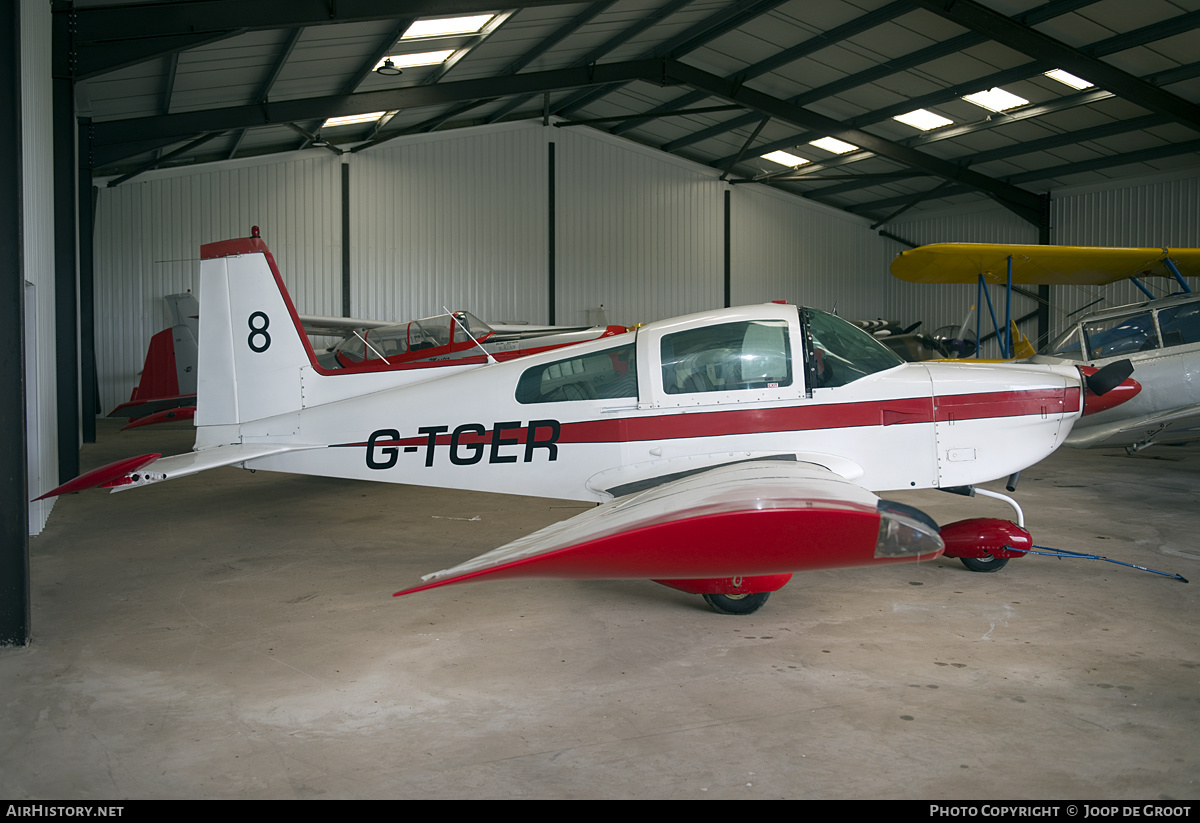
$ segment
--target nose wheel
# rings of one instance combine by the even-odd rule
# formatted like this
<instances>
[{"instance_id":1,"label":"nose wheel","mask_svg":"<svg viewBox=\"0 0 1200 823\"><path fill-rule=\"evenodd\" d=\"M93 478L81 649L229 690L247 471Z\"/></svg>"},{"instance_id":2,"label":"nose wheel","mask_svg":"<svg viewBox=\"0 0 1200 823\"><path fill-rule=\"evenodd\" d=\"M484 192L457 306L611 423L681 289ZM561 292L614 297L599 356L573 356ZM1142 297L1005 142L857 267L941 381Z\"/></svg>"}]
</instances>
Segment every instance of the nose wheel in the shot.
<instances>
[{"instance_id":1,"label":"nose wheel","mask_svg":"<svg viewBox=\"0 0 1200 823\"><path fill-rule=\"evenodd\" d=\"M967 569L974 572L987 573L998 571L1007 564L1009 558L999 558L992 556L982 558L960 557L959 559Z\"/></svg>"},{"instance_id":2,"label":"nose wheel","mask_svg":"<svg viewBox=\"0 0 1200 823\"><path fill-rule=\"evenodd\" d=\"M704 599L712 609L718 613L728 615L748 615L760 609L768 600L771 592L759 592L736 595L716 594L703 594Z\"/></svg>"}]
</instances>

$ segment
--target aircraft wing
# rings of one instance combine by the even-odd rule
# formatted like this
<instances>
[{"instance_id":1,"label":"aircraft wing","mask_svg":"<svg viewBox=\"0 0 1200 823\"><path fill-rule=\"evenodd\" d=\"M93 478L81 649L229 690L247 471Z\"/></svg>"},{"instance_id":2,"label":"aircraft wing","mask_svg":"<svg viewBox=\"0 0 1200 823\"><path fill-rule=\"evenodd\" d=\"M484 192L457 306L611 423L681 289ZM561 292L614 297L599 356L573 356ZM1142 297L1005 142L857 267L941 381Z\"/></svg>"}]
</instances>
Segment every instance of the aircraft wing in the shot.
<instances>
[{"instance_id":1,"label":"aircraft wing","mask_svg":"<svg viewBox=\"0 0 1200 823\"><path fill-rule=\"evenodd\" d=\"M1200 403L1132 419L1119 419L1103 424L1086 426L1073 430L1065 441L1067 445L1077 448L1092 448L1105 445L1120 446L1151 440L1158 442L1183 442L1200 439Z\"/></svg>"},{"instance_id":2,"label":"aircraft wing","mask_svg":"<svg viewBox=\"0 0 1200 823\"><path fill-rule=\"evenodd\" d=\"M325 445L233 444L164 458L158 454L147 454L110 463L87 472L39 496L36 500L97 487L111 488L116 492L193 474L209 469L236 464L255 459L292 451L321 448Z\"/></svg>"},{"instance_id":3,"label":"aircraft wing","mask_svg":"<svg viewBox=\"0 0 1200 823\"><path fill-rule=\"evenodd\" d=\"M811 463L765 460L727 464L611 501L449 569L422 578L427 582L396 594L401 595L486 576L507 577L690 579L784 573L809 569L841 567L937 556L944 548L933 521L915 509L883 501L870 492L823 467Z\"/></svg>"},{"instance_id":4,"label":"aircraft wing","mask_svg":"<svg viewBox=\"0 0 1200 823\"><path fill-rule=\"evenodd\" d=\"M1013 283L1017 285L1103 285L1134 276L1174 277L1163 262L1168 256L1185 276L1200 276L1200 249L1133 248L993 244L948 243L927 245L903 252L894 259L890 267L892 275L908 282L954 284L975 284L981 272L989 284L1004 284L1007 280L1008 257L1013 257Z\"/></svg>"},{"instance_id":5,"label":"aircraft wing","mask_svg":"<svg viewBox=\"0 0 1200 823\"><path fill-rule=\"evenodd\" d=\"M396 324L384 321L355 318L309 315L298 315L306 334L340 336L356 330L379 328Z\"/></svg>"}]
</instances>

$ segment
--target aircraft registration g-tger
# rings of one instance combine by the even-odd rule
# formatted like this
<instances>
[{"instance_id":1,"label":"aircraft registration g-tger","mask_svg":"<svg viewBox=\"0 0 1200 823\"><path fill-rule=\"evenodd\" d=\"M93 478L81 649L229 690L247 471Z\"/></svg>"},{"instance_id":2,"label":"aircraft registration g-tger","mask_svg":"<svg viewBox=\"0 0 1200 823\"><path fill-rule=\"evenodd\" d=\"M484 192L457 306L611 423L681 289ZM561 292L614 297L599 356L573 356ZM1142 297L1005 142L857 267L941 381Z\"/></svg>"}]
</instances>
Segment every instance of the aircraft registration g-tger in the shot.
<instances>
[{"instance_id":1,"label":"aircraft registration g-tger","mask_svg":"<svg viewBox=\"0 0 1200 823\"><path fill-rule=\"evenodd\" d=\"M648 324L634 331L506 362L408 370L350 372L321 368L298 320L271 253L256 235L202 247L199 376L195 451L178 456L142 455L91 471L47 495L97 486L127 489L223 466L592 501L600 506L436 575L407 592L483 577L646 578L704 596L719 612L750 613L800 570L931 559L944 552L979 570L993 570L1032 544L1020 521L975 518L940 528L916 508L881 500L874 492L891 489L965 488L1020 471L1057 449L1079 416L1122 402L1139 390L1134 381L1107 371L1087 378L1077 366L905 363L861 330L827 313L781 303L711 311Z\"/></svg>"}]
</instances>

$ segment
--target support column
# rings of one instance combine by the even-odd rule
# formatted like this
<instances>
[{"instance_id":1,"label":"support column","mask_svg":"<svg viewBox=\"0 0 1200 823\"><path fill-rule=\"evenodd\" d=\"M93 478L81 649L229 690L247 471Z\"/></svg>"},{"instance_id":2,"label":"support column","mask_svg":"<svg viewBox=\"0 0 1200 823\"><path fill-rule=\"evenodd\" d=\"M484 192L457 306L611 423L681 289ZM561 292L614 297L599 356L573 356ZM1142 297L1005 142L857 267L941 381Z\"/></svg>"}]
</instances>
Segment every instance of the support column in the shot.
<instances>
[{"instance_id":1,"label":"support column","mask_svg":"<svg viewBox=\"0 0 1200 823\"><path fill-rule=\"evenodd\" d=\"M548 324L554 325L556 321L556 228L555 224L556 212L556 180L555 176L556 166L555 151L556 145L552 140L548 145L548 281L547 285L548 303Z\"/></svg>"},{"instance_id":2,"label":"support column","mask_svg":"<svg viewBox=\"0 0 1200 823\"><path fill-rule=\"evenodd\" d=\"M93 251L93 237L96 191L92 184L91 164L91 118L80 118L78 124L78 156L79 256L79 324L80 344L79 349L81 417L82 439L83 443L94 443L96 439L96 419L99 412L98 382L96 373Z\"/></svg>"},{"instance_id":3,"label":"support column","mask_svg":"<svg viewBox=\"0 0 1200 823\"><path fill-rule=\"evenodd\" d=\"M76 157L73 63L73 14L56 14L53 21L52 46L53 83L52 90L54 161L54 212L57 432L59 460L59 484L79 475L80 428L78 326L78 287L76 241L77 236Z\"/></svg>"},{"instance_id":4,"label":"support column","mask_svg":"<svg viewBox=\"0 0 1200 823\"><path fill-rule=\"evenodd\" d=\"M1051 287L1047 285L1039 285L1037 291L1039 300L1036 308L1037 314L1037 338L1033 341L1035 349L1039 350L1049 343L1050 325L1050 305ZM1039 227L1039 244L1048 246L1051 242L1051 209L1050 196L1048 192L1043 195L1042 212L1042 217Z\"/></svg>"},{"instance_id":5,"label":"support column","mask_svg":"<svg viewBox=\"0 0 1200 823\"><path fill-rule=\"evenodd\" d=\"M6 433L0 439L0 645L27 645L30 632L28 531L29 514L26 463L25 358L22 155L20 2L0 3L0 325L10 331L10 342L15 341L17 351L0 359L0 430Z\"/></svg>"}]
</instances>

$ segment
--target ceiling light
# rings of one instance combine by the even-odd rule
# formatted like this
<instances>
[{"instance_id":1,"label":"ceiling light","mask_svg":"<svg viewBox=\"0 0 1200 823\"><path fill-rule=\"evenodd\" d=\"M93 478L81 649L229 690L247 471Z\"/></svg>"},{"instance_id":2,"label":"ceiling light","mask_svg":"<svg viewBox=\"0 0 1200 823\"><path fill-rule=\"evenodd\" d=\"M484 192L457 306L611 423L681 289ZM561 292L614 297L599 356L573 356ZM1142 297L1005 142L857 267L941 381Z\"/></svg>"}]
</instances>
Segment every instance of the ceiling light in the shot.
<instances>
[{"instance_id":1,"label":"ceiling light","mask_svg":"<svg viewBox=\"0 0 1200 823\"><path fill-rule=\"evenodd\" d=\"M397 67L391 58L386 58L383 63L376 67L374 71L378 74L384 76L397 76L403 73L401 69Z\"/></svg>"},{"instance_id":2,"label":"ceiling light","mask_svg":"<svg viewBox=\"0 0 1200 823\"><path fill-rule=\"evenodd\" d=\"M1048 77L1067 85L1075 89L1080 90L1093 87L1094 84L1060 69L1056 69L1043 73Z\"/></svg>"},{"instance_id":3,"label":"ceiling light","mask_svg":"<svg viewBox=\"0 0 1200 823\"><path fill-rule=\"evenodd\" d=\"M445 62L456 50L444 50L414 53L391 55L380 61L375 68L376 72L390 63L395 68L406 68L427 65L435 65Z\"/></svg>"},{"instance_id":4,"label":"ceiling light","mask_svg":"<svg viewBox=\"0 0 1200 823\"><path fill-rule=\"evenodd\" d=\"M411 25L402 36L402 40L469 34L477 33L494 18L493 14L418 20Z\"/></svg>"},{"instance_id":5,"label":"ceiling light","mask_svg":"<svg viewBox=\"0 0 1200 823\"><path fill-rule=\"evenodd\" d=\"M907 113L895 116L893 119L924 131L951 125L954 121L924 109L918 109Z\"/></svg>"},{"instance_id":6,"label":"ceiling light","mask_svg":"<svg viewBox=\"0 0 1200 823\"><path fill-rule=\"evenodd\" d=\"M843 154L858 149L859 147L837 139L832 137L826 137L814 141L810 141L810 145L812 145L835 154Z\"/></svg>"},{"instance_id":7,"label":"ceiling light","mask_svg":"<svg viewBox=\"0 0 1200 823\"><path fill-rule=\"evenodd\" d=\"M1029 101L1016 95L996 87L991 89L964 96L962 99L995 112L1002 112L1028 104Z\"/></svg>"},{"instance_id":8,"label":"ceiling light","mask_svg":"<svg viewBox=\"0 0 1200 823\"><path fill-rule=\"evenodd\" d=\"M796 156L781 150L777 150L766 154L761 155L762 158L782 166L791 167L796 167L810 162L809 160Z\"/></svg>"},{"instance_id":9,"label":"ceiling light","mask_svg":"<svg viewBox=\"0 0 1200 823\"><path fill-rule=\"evenodd\" d=\"M382 111L368 113L329 118L322 124L322 128L329 127L335 127L376 121L386 113Z\"/></svg>"}]
</instances>

